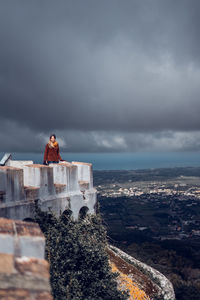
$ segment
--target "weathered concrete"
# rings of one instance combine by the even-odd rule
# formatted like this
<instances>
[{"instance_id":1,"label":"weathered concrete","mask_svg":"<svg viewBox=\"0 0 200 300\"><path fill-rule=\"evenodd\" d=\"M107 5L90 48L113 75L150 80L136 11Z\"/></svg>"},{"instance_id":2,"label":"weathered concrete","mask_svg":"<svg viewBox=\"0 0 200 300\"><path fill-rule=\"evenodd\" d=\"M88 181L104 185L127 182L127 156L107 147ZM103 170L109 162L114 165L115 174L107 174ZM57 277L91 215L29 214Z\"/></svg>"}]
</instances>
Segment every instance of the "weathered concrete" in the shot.
<instances>
[{"instance_id":1,"label":"weathered concrete","mask_svg":"<svg viewBox=\"0 0 200 300\"><path fill-rule=\"evenodd\" d=\"M13 202L17 201L24 200L25 195L24 194L23 175L23 170L18 168L6 166L1 166L0 169L0 189L4 194L3 202Z\"/></svg>"},{"instance_id":2,"label":"weathered concrete","mask_svg":"<svg viewBox=\"0 0 200 300\"><path fill-rule=\"evenodd\" d=\"M9 220L5 218L0 218L0 299L8 300L13 299L29 299L36 300L41 299L52 300L51 289L49 279L50 276L49 271L49 263L44 259L45 249L45 239L40 229L38 224L25 222L17 220Z\"/></svg>"},{"instance_id":3,"label":"weathered concrete","mask_svg":"<svg viewBox=\"0 0 200 300\"><path fill-rule=\"evenodd\" d=\"M10 220L4 218L0 218L0 253L4 253L11 254L18 256L22 256L33 257L41 259L45 258L44 257L44 252L45 242L44 237L39 227L36 223L30 223L17 220Z\"/></svg>"},{"instance_id":4,"label":"weathered concrete","mask_svg":"<svg viewBox=\"0 0 200 300\"><path fill-rule=\"evenodd\" d=\"M149 277L157 291L157 298L158 296L160 300L175 300L175 295L172 283L161 273L153 268L139 261L133 257L124 252L120 249L111 245L109 245L110 250L114 251L114 253L120 257L134 266L141 271L147 276Z\"/></svg>"},{"instance_id":5,"label":"weathered concrete","mask_svg":"<svg viewBox=\"0 0 200 300\"><path fill-rule=\"evenodd\" d=\"M5 162L6 167L7 166L10 166L18 168L21 168L25 165L33 164L33 161L29 160L28 161L24 161L20 160L20 161L9 159Z\"/></svg>"},{"instance_id":6,"label":"weathered concrete","mask_svg":"<svg viewBox=\"0 0 200 300\"><path fill-rule=\"evenodd\" d=\"M48 166L40 164L33 164L32 161L15 161L7 159L5 166L0 166L0 217L4 217L14 219L19 219L23 220L27 218L34 218L34 201L38 200L42 210L47 211L50 209L57 215L63 212L66 208L70 208L72 211L72 216L76 219L78 219L81 208L86 206L88 209L88 213L94 214L95 212L96 196L97 192L93 185L93 181L92 164L81 162L61 162L57 164L50 163Z\"/></svg>"},{"instance_id":7,"label":"weathered concrete","mask_svg":"<svg viewBox=\"0 0 200 300\"><path fill-rule=\"evenodd\" d=\"M88 181L89 183L89 188L93 188L93 179L92 164L90 163L80 162L72 161L72 164L76 165L78 168L78 180L83 181L81 180Z\"/></svg>"}]
</instances>

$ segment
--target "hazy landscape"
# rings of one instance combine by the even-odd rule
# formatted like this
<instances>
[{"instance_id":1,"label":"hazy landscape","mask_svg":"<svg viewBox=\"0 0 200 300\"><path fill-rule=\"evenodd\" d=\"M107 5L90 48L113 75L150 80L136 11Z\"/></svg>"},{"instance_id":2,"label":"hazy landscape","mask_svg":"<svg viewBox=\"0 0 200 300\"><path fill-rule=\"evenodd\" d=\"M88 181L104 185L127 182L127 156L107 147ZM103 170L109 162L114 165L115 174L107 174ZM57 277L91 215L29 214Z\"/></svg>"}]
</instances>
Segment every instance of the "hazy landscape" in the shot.
<instances>
[{"instance_id":1,"label":"hazy landscape","mask_svg":"<svg viewBox=\"0 0 200 300\"><path fill-rule=\"evenodd\" d=\"M117 246L129 254L159 270L171 280L175 289L177 300L194 299L192 300L200 299L200 187L200 168L189 168L175 168L136 170L118 170L94 171L94 183L98 191L98 198L100 202L100 207L104 222L107 229L109 242Z\"/></svg>"}]
</instances>

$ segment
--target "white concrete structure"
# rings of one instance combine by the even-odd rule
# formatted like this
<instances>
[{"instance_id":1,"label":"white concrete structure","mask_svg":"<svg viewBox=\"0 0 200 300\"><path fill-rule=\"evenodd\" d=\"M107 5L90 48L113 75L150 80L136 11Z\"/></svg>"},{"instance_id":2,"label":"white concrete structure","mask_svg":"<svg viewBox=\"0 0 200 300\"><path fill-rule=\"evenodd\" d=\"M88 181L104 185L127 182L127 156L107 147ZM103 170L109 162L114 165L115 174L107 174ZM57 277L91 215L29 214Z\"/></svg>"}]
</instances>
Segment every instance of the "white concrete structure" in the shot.
<instances>
[{"instance_id":1,"label":"white concrete structure","mask_svg":"<svg viewBox=\"0 0 200 300\"><path fill-rule=\"evenodd\" d=\"M52 300L50 281L49 264L45 259L45 238L38 224L29 222L24 222L20 220L15 220L4 218L0 218L0 299L27 299L34 300L45 299Z\"/></svg>"},{"instance_id":2,"label":"white concrete structure","mask_svg":"<svg viewBox=\"0 0 200 300\"><path fill-rule=\"evenodd\" d=\"M167 279L168 278L152 267L151 267L129 255L120 249L112 245L109 245L110 250L112 250L115 254L134 266L142 272L147 276L149 277L155 287L156 287L157 292L156 296L158 297L155 299L166 300L175 300L175 294L174 289L172 283Z\"/></svg>"},{"instance_id":3,"label":"white concrete structure","mask_svg":"<svg viewBox=\"0 0 200 300\"><path fill-rule=\"evenodd\" d=\"M80 210L84 207L88 212L94 214L95 210L96 198L97 192L93 185L93 179L92 164L83 162L61 162L57 164L50 163L48 166L40 164L33 164L33 161L19 161L9 158L6 161L4 166L0 166L0 217L25 220L24 219L34 217L34 201L38 200L42 210L47 211L50 209L58 215L64 211L67 207L71 209L73 217L77 220L79 215Z\"/></svg>"}]
</instances>

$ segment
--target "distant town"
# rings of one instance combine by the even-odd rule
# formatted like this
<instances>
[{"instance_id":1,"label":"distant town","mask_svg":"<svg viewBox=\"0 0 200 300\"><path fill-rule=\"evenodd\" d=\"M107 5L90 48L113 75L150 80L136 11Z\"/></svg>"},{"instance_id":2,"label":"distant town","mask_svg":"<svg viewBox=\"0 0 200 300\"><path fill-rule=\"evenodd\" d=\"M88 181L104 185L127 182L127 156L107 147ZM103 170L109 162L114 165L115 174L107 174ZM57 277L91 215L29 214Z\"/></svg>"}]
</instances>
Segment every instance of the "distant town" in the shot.
<instances>
[{"instance_id":1,"label":"distant town","mask_svg":"<svg viewBox=\"0 0 200 300\"><path fill-rule=\"evenodd\" d=\"M101 183L96 186L102 209L102 213L107 221L109 218L109 227L112 228L112 223L116 225L118 220L122 229L130 231L139 230L155 239L184 239L194 237L200 237L200 177L194 176L177 175L177 169L172 170L171 176L163 176L162 171L144 171L145 181L141 180L141 172L138 171L139 182L137 176L137 171L123 171L130 173L124 177L125 181L124 183L122 177L122 171L120 171L118 180L116 170L108 179L108 173L105 173L105 183ZM134 179L131 179L133 174ZM157 173L155 179L155 172ZM121 213L123 211L124 215Z\"/></svg>"},{"instance_id":2,"label":"distant town","mask_svg":"<svg viewBox=\"0 0 200 300\"><path fill-rule=\"evenodd\" d=\"M200 273L200 168L187 167L189 168L171 168L140 170L114 170L94 171L94 184L97 189L97 195L100 205L100 211L104 224L107 229L107 235L109 242L115 245L134 257L150 265L164 274L170 279L174 286L176 293L180 299L199 299L200 291L199 283ZM187 295L183 298L182 295Z\"/></svg>"}]
</instances>

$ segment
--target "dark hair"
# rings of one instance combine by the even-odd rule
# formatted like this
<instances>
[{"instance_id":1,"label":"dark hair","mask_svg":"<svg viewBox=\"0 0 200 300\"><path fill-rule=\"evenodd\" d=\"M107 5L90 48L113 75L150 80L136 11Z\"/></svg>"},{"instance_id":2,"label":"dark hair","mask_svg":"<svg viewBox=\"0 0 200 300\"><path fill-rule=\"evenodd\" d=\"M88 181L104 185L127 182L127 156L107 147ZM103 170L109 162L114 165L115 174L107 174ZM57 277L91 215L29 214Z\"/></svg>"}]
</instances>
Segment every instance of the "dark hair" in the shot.
<instances>
[{"instance_id":1,"label":"dark hair","mask_svg":"<svg viewBox=\"0 0 200 300\"><path fill-rule=\"evenodd\" d=\"M56 140L56 135L55 134L51 134L50 136L50 140L53 135Z\"/></svg>"}]
</instances>

